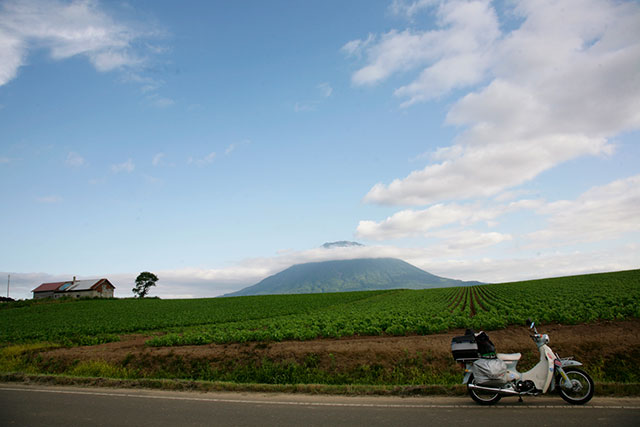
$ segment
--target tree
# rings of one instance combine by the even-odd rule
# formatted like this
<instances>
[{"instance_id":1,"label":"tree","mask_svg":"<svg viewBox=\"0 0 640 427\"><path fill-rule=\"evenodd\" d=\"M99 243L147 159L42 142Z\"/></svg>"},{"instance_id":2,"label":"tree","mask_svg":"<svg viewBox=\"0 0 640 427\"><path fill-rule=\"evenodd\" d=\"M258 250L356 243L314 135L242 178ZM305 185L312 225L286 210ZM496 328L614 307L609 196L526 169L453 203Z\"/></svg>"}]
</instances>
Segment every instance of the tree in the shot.
<instances>
[{"instance_id":1,"label":"tree","mask_svg":"<svg viewBox=\"0 0 640 427\"><path fill-rule=\"evenodd\" d=\"M160 279L154 274L146 271L139 274L135 281L136 286L132 289L133 293L140 298L144 298L148 293L150 288L156 285L156 282Z\"/></svg>"}]
</instances>

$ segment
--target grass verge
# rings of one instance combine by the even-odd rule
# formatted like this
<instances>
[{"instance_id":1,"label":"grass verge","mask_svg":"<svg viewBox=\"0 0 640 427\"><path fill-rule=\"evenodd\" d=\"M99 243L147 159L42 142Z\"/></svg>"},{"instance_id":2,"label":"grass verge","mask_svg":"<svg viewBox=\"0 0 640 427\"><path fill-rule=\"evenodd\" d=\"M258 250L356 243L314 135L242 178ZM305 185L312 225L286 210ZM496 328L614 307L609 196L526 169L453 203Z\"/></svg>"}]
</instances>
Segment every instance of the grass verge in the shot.
<instances>
[{"instance_id":1,"label":"grass verge","mask_svg":"<svg viewBox=\"0 0 640 427\"><path fill-rule=\"evenodd\" d=\"M93 386L158 389L165 390L218 391L243 391L350 395L369 395L424 396L431 395L452 396L466 394L466 388L459 383L461 377L457 366L434 366L435 361L429 361L409 354L391 366L373 365L359 365L347 370L341 369L332 357L328 366L323 367L317 355L309 353L303 361L248 360L244 363L231 363L213 368L207 359L187 359L171 353L162 357L137 357L129 355L119 363L110 363L103 360L69 360L41 357L40 351L56 347L50 343L16 345L0 348L0 381L58 385ZM596 396L640 396L640 382L634 380L623 382L600 380L596 376Z\"/></svg>"},{"instance_id":2,"label":"grass verge","mask_svg":"<svg viewBox=\"0 0 640 427\"><path fill-rule=\"evenodd\" d=\"M294 384L246 384L227 382L218 382L187 380L151 379L124 379L114 378L26 374L22 373L0 373L0 382L13 383L52 385L119 388L140 388L162 390L212 392L216 391L243 392L303 393L307 394L352 395L425 396L431 395L448 396L459 396L466 394L466 388L461 385L444 386L440 385L405 386L355 385Z\"/></svg>"},{"instance_id":3,"label":"grass verge","mask_svg":"<svg viewBox=\"0 0 640 427\"><path fill-rule=\"evenodd\" d=\"M219 391L238 392L295 393L333 395L423 396L462 396L466 394L466 387L462 384L452 385L387 386L383 385L336 385L314 384L245 384L232 382L156 379L131 379L77 376L38 375L19 373L0 373L0 382L11 383L93 387L144 389L149 389L173 391L185 391L214 392ZM601 397L640 397L640 383L596 383L595 395Z\"/></svg>"}]
</instances>

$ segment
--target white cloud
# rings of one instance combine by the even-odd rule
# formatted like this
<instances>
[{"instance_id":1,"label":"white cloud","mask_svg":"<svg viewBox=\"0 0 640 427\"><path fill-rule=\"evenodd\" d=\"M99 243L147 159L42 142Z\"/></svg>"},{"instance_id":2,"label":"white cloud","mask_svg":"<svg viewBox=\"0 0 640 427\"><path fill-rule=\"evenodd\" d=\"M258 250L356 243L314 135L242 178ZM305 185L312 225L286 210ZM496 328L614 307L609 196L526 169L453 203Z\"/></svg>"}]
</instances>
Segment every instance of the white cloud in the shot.
<instances>
[{"instance_id":1,"label":"white cloud","mask_svg":"<svg viewBox=\"0 0 640 427\"><path fill-rule=\"evenodd\" d=\"M156 154L155 154L152 159L152 164L153 166L157 166L161 165L165 156L165 154L166 153L160 152Z\"/></svg>"},{"instance_id":2,"label":"white cloud","mask_svg":"<svg viewBox=\"0 0 640 427\"><path fill-rule=\"evenodd\" d=\"M215 152L212 152L201 158L197 158L189 157L187 161L188 164L194 164L198 166L204 166L210 164L215 160L216 154Z\"/></svg>"},{"instance_id":3,"label":"white cloud","mask_svg":"<svg viewBox=\"0 0 640 427\"><path fill-rule=\"evenodd\" d=\"M469 251L488 247L504 242L512 240L512 235L496 232L480 232L473 230L465 229L467 230L442 230L435 232L429 233L428 236L438 238L444 240L441 244L441 253L455 254L463 252L468 253Z\"/></svg>"},{"instance_id":4,"label":"white cloud","mask_svg":"<svg viewBox=\"0 0 640 427\"><path fill-rule=\"evenodd\" d=\"M316 89L308 99L304 101L299 101L295 103L293 108L295 112L305 112L314 111L324 102L333 95L333 89L328 82L323 82L316 85L315 89Z\"/></svg>"},{"instance_id":5,"label":"white cloud","mask_svg":"<svg viewBox=\"0 0 640 427\"><path fill-rule=\"evenodd\" d=\"M146 174L144 174L142 175L146 183L147 182L149 184L154 185L163 183L163 180L159 178Z\"/></svg>"},{"instance_id":6,"label":"white cloud","mask_svg":"<svg viewBox=\"0 0 640 427\"><path fill-rule=\"evenodd\" d=\"M73 151L68 153L65 163L69 166L74 167L80 167L85 165L85 160L81 155Z\"/></svg>"},{"instance_id":7,"label":"white cloud","mask_svg":"<svg viewBox=\"0 0 640 427\"><path fill-rule=\"evenodd\" d=\"M407 107L415 103L437 97L446 93L453 89L472 85L479 82L483 79L485 72L487 60L481 53L473 52L444 59L423 71L418 79L408 85L396 89L394 93L396 96L409 98L410 99L400 105L404 107Z\"/></svg>"},{"instance_id":8,"label":"white cloud","mask_svg":"<svg viewBox=\"0 0 640 427\"><path fill-rule=\"evenodd\" d=\"M294 105L294 111L297 112L301 112L314 111L316 107L313 104L307 103L296 102Z\"/></svg>"},{"instance_id":9,"label":"white cloud","mask_svg":"<svg viewBox=\"0 0 640 427\"><path fill-rule=\"evenodd\" d=\"M340 50L348 56L353 56L359 58L362 56L363 51L375 40L375 36L371 32L365 40L356 39L346 43Z\"/></svg>"},{"instance_id":10,"label":"white cloud","mask_svg":"<svg viewBox=\"0 0 640 427\"><path fill-rule=\"evenodd\" d=\"M476 83L481 79L488 64L485 53L500 34L498 21L493 9L485 1L444 3L437 10L439 29L425 32L406 30L402 31L392 30L382 35L375 42L372 34L365 40L354 40L344 45L342 50L351 55L364 51L369 63L354 73L352 77L353 83L357 85L369 85L378 83L396 73L410 70L433 63L423 71L422 77L411 85L398 89L398 96L412 96L411 102L426 99L441 95L450 89Z\"/></svg>"},{"instance_id":11,"label":"white cloud","mask_svg":"<svg viewBox=\"0 0 640 427\"><path fill-rule=\"evenodd\" d=\"M434 257L439 258L444 254L452 256L462 254L468 257L470 251L516 239L516 247L523 251L565 247L583 243L600 242L622 242L640 232L640 174L615 181L608 184L591 188L574 200L564 200L547 203L540 199L522 199L508 203L478 202L471 204L437 204L423 210L402 210L380 222L370 221L360 221L356 233L359 238L373 240L385 240L416 237L435 238L441 240L428 249L434 251ZM498 218L503 215L523 210L546 219L546 226L533 232L522 230L515 235L498 232L487 233L463 228L481 222L492 228L499 226ZM577 269L573 273L585 270ZM612 260L614 255L608 255Z\"/></svg>"},{"instance_id":12,"label":"white cloud","mask_svg":"<svg viewBox=\"0 0 640 427\"><path fill-rule=\"evenodd\" d=\"M106 183L106 178L102 177L103 178L93 178L87 181L91 185L100 185Z\"/></svg>"},{"instance_id":13,"label":"white cloud","mask_svg":"<svg viewBox=\"0 0 640 427\"><path fill-rule=\"evenodd\" d=\"M432 273L437 275L465 280L477 280L489 283L506 282L602 272L608 272L635 269L640 263L640 251L637 245L626 245L612 248L608 250L585 252L555 252L538 256L512 257L508 258L454 259L417 260L416 265Z\"/></svg>"},{"instance_id":14,"label":"white cloud","mask_svg":"<svg viewBox=\"0 0 640 427\"><path fill-rule=\"evenodd\" d=\"M405 210L398 212L381 222L369 221L371 220L360 221L356 233L357 237L365 239L384 240L400 238L413 236L421 234L423 235L430 230L467 219L472 215L473 208L470 206L436 204L427 209L418 211L412 210Z\"/></svg>"},{"instance_id":15,"label":"white cloud","mask_svg":"<svg viewBox=\"0 0 640 427\"><path fill-rule=\"evenodd\" d=\"M0 164L5 164L10 162L11 160L10 158L6 157L0 157Z\"/></svg>"},{"instance_id":16,"label":"white cloud","mask_svg":"<svg viewBox=\"0 0 640 427\"><path fill-rule=\"evenodd\" d=\"M580 155L610 154L612 148L604 138L591 138L581 135L566 135L558 134L504 143L497 142L479 146L465 146L458 155L440 163L429 165L422 170L413 172L403 179L397 179L386 185L379 183L374 186L365 197L365 201L384 204L423 205L434 203L442 200L463 199L494 196L506 189L526 182L534 178L540 173L562 162Z\"/></svg>"},{"instance_id":17,"label":"white cloud","mask_svg":"<svg viewBox=\"0 0 640 427\"><path fill-rule=\"evenodd\" d=\"M449 93L453 89L480 87L464 95L453 104L447 116L447 123L461 127L463 131L451 146L436 151L431 164L389 184L377 183L365 197L366 201L385 204L422 205L447 200L492 196L532 179L542 172L570 159L586 155L609 155L614 150L609 140L619 134L640 128L640 76L640 7L637 3L590 0L557 2L541 0L507 3L514 6L500 16L507 17L513 14L522 20L518 28L501 34L496 13L487 2L444 2L435 8L440 26L434 31L394 30L373 39L364 49L367 62L351 76L355 84L375 84L402 72L417 69L421 70L419 77L394 90L405 106ZM352 50L364 43L350 43Z\"/></svg>"},{"instance_id":18,"label":"white cloud","mask_svg":"<svg viewBox=\"0 0 640 427\"><path fill-rule=\"evenodd\" d=\"M116 20L102 9L98 1L86 0L75 0L70 2L55 0L8 0L0 3L0 86L16 77L19 69L25 62L30 51L42 48L47 49L53 59L60 60L79 55L85 56L97 70L103 72L117 69L137 67L145 63L146 57L134 48L137 41L158 34L150 30L144 31L142 23L128 24Z\"/></svg>"},{"instance_id":19,"label":"white cloud","mask_svg":"<svg viewBox=\"0 0 640 427\"><path fill-rule=\"evenodd\" d=\"M234 151L240 147L250 144L251 144L251 140L249 139L244 139L237 142L231 143L225 150L225 155L229 155Z\"/></svg>"},{"instance_id":20,"label":"white cloud","mask_svg":"<svg viewBox=\"0 0 640 427\"><path fill-rule=\"evenodd\" d=\"M156 93L152 93L146 96L147 102L151 105L158 108L166 108L170 107L175 104L174 100L170 98L161 96Z\"/></svg>"},{"instance_id":21,"label":"white cloud","mask_svg":"<svg viewBox=\"0 0 640 427\"><path fill-rule=\"evenodd\" d=\"M38 202L48 204L53 204L62 202L62 198L60 196L56 195L50 195L48 196L40 197L36 199Z\"/></svg>"},{"instance_id":22,"label":"white cloud","mask_svg":"<svg viewBox=\"0 0 640 427\"><path fill-rule=\"evenodd\" d=\"M484 222L493 227L499 224L494 220L505 214L524 209L532 210L539 207L544 203L540 200L522 199L506 204L497 204L489 206L480 203L466 204L435 204L423 210L402 210L379 222L368 220L360 221L356 231L356 236L361 239L374 240L385 240L424 236L425 237L437 237L441 238L445 235L433 230L456 224L466 226L480 222ZM445 232L451 233L451 230Z\"/></svg>"},{"instance_id":23,"label":"white cloud","mask_svg":"<svg viewBox=\"0 0 640 427\"><path fill-rule=\"evenodd\" d=\"M532 233L527 236L535 246L552 244L556 247L571 244L615 239L628 233L640 232L640 174L628 178L615 181L609 184L592 188L573 201L564 200L551 203L538 209L538 213L548 216L548 226L544 229Z\"/></svg>"},{"instance_id":24,"label":"white cloud","mask_svg":"<svg viewBox=\"0 0 640 427\"><path fill-rule=\"evenodd\" d=\"M18 38L13 36L0 26L0 87L16 77L19 67L23 64L26 54L24 47L25 43Z\"/></svg>"},{"instance_id":25,"label":"white cloud","mask_svg":"<svg viewBox=\"0 0 640 427\"><path fill-rule=\"evenodd\" d=\"M329 83L325 82L321 83L316 87L321 91L323 97L327 98L331 96L333 92L333 89Z\"/></svg>"},{"instance_id":26,"label":"white cloud","mask_svg":"<svg viewBox=\"0 0 640 427\"><path fill-rule=\"evenodd\" d=\"M119 164L113 164L111 167L112 172L115 173L125 172L130 173L135 169L135 165L131 158L124 162Z\"/></svg>"},{"instance_id":27,"label":"white cloud","mask_svg":"<svg viewBox=\"0 0 640 427\"><path fill-rule=\"evenodd\" d=\"M64 277L46 274L47 273L27 273L5 272L0 272L1 277L6 278L10 273L10 278L9 297L16 299L28 299L32 297L31 290L39 286L40 284L45 283L71 279L73 276Z\"/></svg>"},{"instance_id":28,"label":"white cloud","mask_svg":"<svg viewBox=\"0 0 640 427\"><path fill-rule=\"evenodd\" d=\"M393 0L393 1L389 8L391 12L397 15L402 15L410 19L412 19L416 14L422 10L426 9L431 8L438 4L440 0L422 0L410 1L408 2L404 0Z\"/></svg>"},{"instance_id":29,"label":"white cloud","mask_svg":"<svg viewBox=\"0 0 640 427\"><path fill-rule=\"evenodd\" d=\"M520 190L511 190L503 192L494 197L494 200L498 202L503 202L507 201L512 200L521 196L529 195L533 194L532 191L528 190L518 189Z\"/></svg>"}]
</instances>

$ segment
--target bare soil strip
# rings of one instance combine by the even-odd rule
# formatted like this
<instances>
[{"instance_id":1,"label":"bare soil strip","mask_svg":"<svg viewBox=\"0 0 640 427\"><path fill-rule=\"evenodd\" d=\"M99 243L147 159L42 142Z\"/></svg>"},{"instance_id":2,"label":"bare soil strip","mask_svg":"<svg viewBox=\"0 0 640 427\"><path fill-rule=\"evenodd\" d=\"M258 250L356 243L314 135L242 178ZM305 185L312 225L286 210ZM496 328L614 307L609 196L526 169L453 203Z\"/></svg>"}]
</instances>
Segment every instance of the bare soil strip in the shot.
<instances>
[{"instance_id":1,"label":"bare soil strip","mask_svg":"<svg viewBox=\"0 0 640 427\"><path fill-rule=\"evenodd\" d=\"M338 362L343 369L368 364L376 364L384 367L395 365L398 360L418 354L425 356L436 366L444 364L449 365L453 362L450 351L451 337L464 334L464 330L453 330L447 333L419 336L415 335L398 337L388 336L363 337L359 336L339 339L322 339L306 341L259 342L172 347L147 347L144 342L152 337L148 335L124 335L121 341L93 346L59 348L42 352L41 357L70 362L100 360L118 365L131 356L156 356L159 361L166 355L179 356L185 359L206 359L215 362L240 362L244 359L269 359L280 362L301 362L310 355L317 357L321 366L329 367ZM550 347L562 357L573 356L586 364L628 354L638 354L640 350L640 319L575 325L564 325L554 324L537 326L540 332L548 333L550 337ZM526 369L537 360L537 352L526 328L513 326L506 329L488 332L499 352L523 352L522 369ZM149 361L155 357L146 357Z\"/></svg>"}]
</instances>

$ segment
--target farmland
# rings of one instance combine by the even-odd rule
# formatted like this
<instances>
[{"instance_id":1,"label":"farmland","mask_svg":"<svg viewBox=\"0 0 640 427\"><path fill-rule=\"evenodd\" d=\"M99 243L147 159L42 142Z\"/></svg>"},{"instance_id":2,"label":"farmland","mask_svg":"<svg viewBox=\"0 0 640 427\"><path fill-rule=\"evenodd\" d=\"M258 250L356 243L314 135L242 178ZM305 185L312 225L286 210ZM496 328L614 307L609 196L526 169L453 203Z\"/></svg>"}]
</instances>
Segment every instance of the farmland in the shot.
<instances>
[{"instance_id":1,"label":"farmland","mask_svg":"<svg viewBox=\"0 0 640 427\"><path fill-rule=\"evenodd\" d=\"M586 275L523 282L421 290L398 290L343 293L259 296L184 300L139 299L20 302L2 305L0 311L0 370L128 378L181 378L240 382L351 384L414 384L435 383L456 384L459 373L449 354L448 343L452 335L468 327L493 331L492 336L504 337L505 342L531 347L521 325L528 316L551 328L566 341L559 348L591 363L598 381L639 381L627 367L637 365L640 353L637 342L640 314L640 269L622 272ZM524 354L523 363L532 362L536 356L532 351ZM502 351L521 351L508 345Z\"/></svg>"},{"instance_id":2,"label":"farmland","mask_svg":"<svg viewBox=\"0 0 640 427\"><path fill-rule=\"evenodd\" d=\"M0 342L7 343L47 341L65 344L95 344L115 340L119 334L160 331L166 332L150 340L150 346L165 346L258 341L304 340L353 336L398 336L414 334L424 335L456 328L498 329L515 324L522 324L528 316L542 323L574 324L599 320L619 320L640 317L640 269L623 272L598 274L502 284L480 285L470 287L319 294L279 295L185 300L133 299L119 300L93 300L41 303L23 307L5 306L0 312Z\"/></svg>"}]
</instances>

